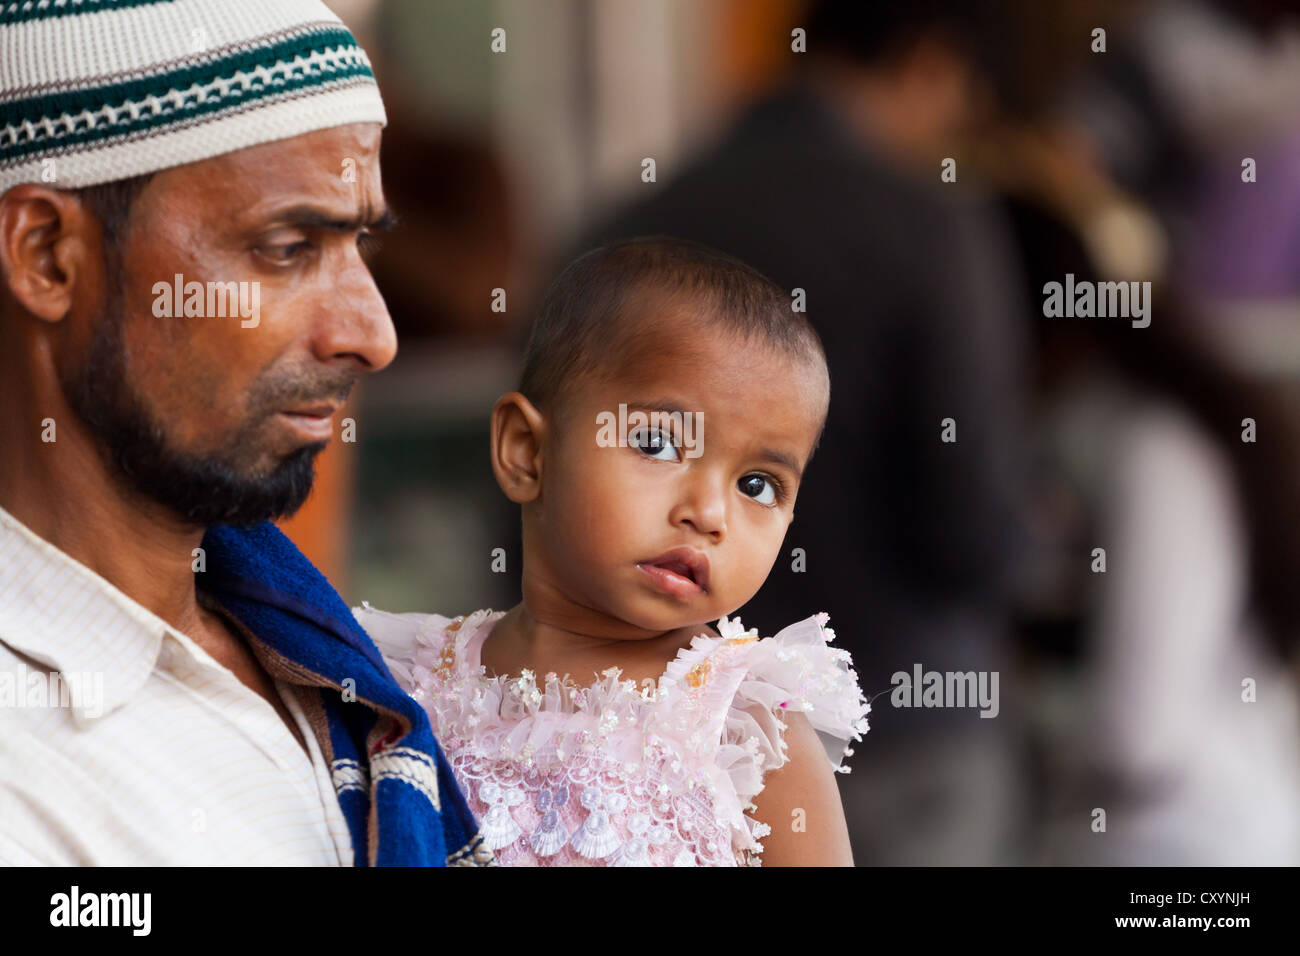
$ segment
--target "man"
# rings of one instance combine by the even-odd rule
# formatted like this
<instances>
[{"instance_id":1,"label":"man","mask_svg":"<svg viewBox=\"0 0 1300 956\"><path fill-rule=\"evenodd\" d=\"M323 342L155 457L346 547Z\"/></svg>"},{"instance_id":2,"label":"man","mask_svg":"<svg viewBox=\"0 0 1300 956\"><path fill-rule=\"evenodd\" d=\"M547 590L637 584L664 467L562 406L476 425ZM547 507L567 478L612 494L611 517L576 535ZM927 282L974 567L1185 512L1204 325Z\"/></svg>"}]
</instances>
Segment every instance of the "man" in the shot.
<instances>
[{"instance_id":1,"label":"man","mask_svg":"<svg viewBox=\"0 0 1300 956\"><path fill-rule=\"evenodd\" d=\"M294 512L310 491L314 458L327 444L334 413L362 374L386 367L396 352L395 332L357 244L388 221L377 162L385 112L365 54L320 0L84 1L78 4L8 4L0 17L0 450L0 864L479 864L492 862L421 708L402 692L340 597L269 520Z\"/></svg>"},{"instance_id":2,"label":"man","mask_svg":"<svg viewBox=\"0 0 1300 956\"><path fill-rule=\"evenodd\" d=\"M729 251L792 290L791 308L805 308L827 347L833 395L824 435L800 495L785 554L760 592L740 613L767 634L815 611L827 611L869 694L883 695L873 711L873 741L860 747L853 772L840 778L856 859L881 865L983 864L1009 862L1005 845L1019 788L1009 731L1015 719L983 720L971 709L898 709L888 706L898 673L1001 671L1007 662L1007 601L1026 538L1016 502L1020 494L1018 400L1026 311L1016 294L1015 261L1007 231L990 209L962 194L970 170L958 160L958 185L941 181L945 158L965 155L951 144L978 115L984 88L1001 52L994 4L961 0L922 0L892 4L823 0L804 19L808 48L794 77L748 111L721 141L669 182L592 232L585 246L620 236L662 233L694 239Z\"/></svg>"}]
</instances>

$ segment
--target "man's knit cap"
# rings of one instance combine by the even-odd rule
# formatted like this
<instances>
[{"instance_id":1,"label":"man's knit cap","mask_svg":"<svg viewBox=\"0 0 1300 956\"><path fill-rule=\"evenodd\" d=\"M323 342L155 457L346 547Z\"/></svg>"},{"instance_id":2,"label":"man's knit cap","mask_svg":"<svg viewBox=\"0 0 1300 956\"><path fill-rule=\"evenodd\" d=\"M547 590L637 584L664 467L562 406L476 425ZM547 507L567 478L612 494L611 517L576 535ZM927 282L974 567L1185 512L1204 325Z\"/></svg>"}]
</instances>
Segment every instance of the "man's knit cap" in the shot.
<instances>
[{"instance_id":1,"label":"man's knit cap","mask_svg":"<svg viewBox=\"0 0 1300 956\"><path fill-rule=\"evenodd\" d=\"M320 0L0 0L0 194L22 182L42 182L63 188L77 188L119 180L330 127L359 122L387 123L368 57L342 23Z\"/></svg>"}]
</instances>

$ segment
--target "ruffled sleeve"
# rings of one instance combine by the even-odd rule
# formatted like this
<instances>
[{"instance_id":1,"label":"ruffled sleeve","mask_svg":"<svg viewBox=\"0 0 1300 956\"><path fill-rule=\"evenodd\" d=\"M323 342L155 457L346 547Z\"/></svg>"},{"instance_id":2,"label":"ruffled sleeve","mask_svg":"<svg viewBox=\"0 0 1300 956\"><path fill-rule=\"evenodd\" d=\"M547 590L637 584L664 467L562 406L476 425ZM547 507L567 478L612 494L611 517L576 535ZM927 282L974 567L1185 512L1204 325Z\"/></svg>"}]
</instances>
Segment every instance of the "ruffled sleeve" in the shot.
<instances>
[{"instance_id":1,"label":"ruffled sleeve","mask_svg":"<svg viewBox=\"0 0 1300 956\"><path fill-rule=\"evenodd\" d=\"M453 624L453 619L435 614L413 613L396 613L379 610L364 602L362 606L352 609L354 617L371 638L401 687L409 693L426 684L432 671L440 664L448 627Z\"/></svg>"},{"instance_id":2,"label":"ruffled sleeve","mask_svg":"<svg viewBox=\"0 0 1300 956\"><path fill-rule=\"evenodd\" d=\"M867 716L871 708L863 694L848 651L829 645L836 635L826 624L830 616L821 613L788 626L770 638L751 641L738 665L744 670L725 717L723 743L718 754L719 766L727 772L744 811L754 810L753 798L762 790L764 775L787 762L783 714L791 710L804 713L821 740L832 767L838 772L850 772L842 760L853 753L849 742L860 741L869 728ZM719 634L732 641L746 640L737 620L722 619L718 626ZM753 837L766 835L757 822L750 820Z\"/></svg>"}]
</instances>

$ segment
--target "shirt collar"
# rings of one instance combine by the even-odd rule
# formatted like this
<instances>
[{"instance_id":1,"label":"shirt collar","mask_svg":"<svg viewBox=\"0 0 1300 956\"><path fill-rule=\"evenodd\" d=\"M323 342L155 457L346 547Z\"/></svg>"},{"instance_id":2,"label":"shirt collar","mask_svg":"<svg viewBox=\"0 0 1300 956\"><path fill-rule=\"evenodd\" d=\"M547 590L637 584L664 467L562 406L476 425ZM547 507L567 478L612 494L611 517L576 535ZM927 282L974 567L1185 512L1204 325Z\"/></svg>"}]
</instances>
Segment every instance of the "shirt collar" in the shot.
<instances>
[{"instance_id":1,"label":"shirt collar","mask_svg":"<svg viewBox=\"0 0 1300 956\"><path fill-rule=\"evenodd\" d=\"M181 637L174 628L91 570L33 532L0 507L0 641L16 651L66 675L81 675L90 688L102 687L102 699L73 701L72 712L79 723L105 716L128 701L141 688L155 668L166 636Z\"/></svg>"}]
</instances>

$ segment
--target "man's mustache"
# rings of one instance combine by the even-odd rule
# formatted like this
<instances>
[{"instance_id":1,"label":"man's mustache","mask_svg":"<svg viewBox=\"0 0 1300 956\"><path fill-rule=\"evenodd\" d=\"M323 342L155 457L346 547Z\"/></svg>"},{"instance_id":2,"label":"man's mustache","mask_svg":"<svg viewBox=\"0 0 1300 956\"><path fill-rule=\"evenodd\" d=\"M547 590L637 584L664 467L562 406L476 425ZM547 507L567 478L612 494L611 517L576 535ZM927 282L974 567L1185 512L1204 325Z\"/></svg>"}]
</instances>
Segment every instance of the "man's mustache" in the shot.
<instances>
[{"instance_id":1,"label":"man's mustache","mask_svg":"<svg viewBox=\"0 0 1300 956\"><path fill-rule=\"evenodd\" d=\"M320 372L305 376L296 376L272 383L260 390L251 403L256 418L276 413L286 409L329 403L340 406L345 403L360 377L357 372Z\"/></svg>"}]
</instances>

